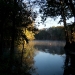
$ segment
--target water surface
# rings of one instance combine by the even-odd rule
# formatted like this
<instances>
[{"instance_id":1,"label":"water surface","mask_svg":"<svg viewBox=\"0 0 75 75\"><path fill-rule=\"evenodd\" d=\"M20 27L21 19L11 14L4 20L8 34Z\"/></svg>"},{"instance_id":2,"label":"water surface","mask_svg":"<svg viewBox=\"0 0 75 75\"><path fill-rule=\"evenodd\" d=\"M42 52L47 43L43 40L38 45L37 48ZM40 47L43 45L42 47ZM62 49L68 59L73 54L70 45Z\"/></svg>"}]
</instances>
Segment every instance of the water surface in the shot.
<instances>
[{"instance_id":1,"label":"water surface","mask_svg":"<svg viewBox=\"0 0 75 75\"><path fill-rule=\"evenodd\" d=\"M32 73L32 75L63 75L64 70L63 65L64 67L64 62L65 58L64 49L65 42L57 41L34 41L35 44L34 45L36 52L37 52L35 56L34 57L34 62L35 60L34 67L36 68L36 72Z\"/></svg>"}]
</instances>

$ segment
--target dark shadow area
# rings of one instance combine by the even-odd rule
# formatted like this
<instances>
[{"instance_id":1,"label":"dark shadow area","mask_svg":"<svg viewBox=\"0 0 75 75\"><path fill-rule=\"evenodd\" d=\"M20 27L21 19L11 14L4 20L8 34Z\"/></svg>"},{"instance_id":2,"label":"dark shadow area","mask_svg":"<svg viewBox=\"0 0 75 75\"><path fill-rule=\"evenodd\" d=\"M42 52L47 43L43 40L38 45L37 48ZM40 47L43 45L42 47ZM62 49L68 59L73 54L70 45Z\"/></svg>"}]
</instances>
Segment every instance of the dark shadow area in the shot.
<instances>
[{"instance_id":1,"label":"dark shadow area","mask_svg":"<svg viewBox=\"0 0 75 75\"><path fill-rule=\"evenodd\" d=\"M64 63L64 72L63 75L75 75L75 53L72 46L72 49L69 49L69 46L68 46L68 49L67 48L65 48L65 54L66 54L65 63ZM73 46L73 45L72 45Z\"/></svg>"},{"instance_id":2,"label":"dark shadow area","mask_svg":"<svg viewBox=\"0 0 75 75\"><path fill-rule=\"evenodd\" d=\"M10 48L4 48L3 51L4 51L2 56L0 60L0 75L32 75L32 72L35 72L36 69L34 67L34 60L33 60L35 55L34 52L34 50L33 45L28 45L30 44L24 46L27 47L25 48L24 49L23 45L19 45L19 47L15 48L14 49L14 57L13 58L14 60L11 59L10 57ZM13 60L11 61L9 60Z\"/></svg>"}]
</instances>

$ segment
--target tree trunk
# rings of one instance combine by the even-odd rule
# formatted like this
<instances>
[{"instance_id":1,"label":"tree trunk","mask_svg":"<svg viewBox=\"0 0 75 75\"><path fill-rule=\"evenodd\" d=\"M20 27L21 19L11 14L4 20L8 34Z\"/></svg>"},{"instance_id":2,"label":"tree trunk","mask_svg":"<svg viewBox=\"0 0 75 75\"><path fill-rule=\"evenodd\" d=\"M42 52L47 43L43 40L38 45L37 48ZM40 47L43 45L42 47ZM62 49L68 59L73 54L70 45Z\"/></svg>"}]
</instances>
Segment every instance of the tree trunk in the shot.
<instances>
[{"instance_id":1,"label":"tree trunk","mask_svg":"<svg viewBox=\"0 0 75 75\"><path fill-rule=\"evenodd\" d=\"M62 11L61 9L62 13L62 16L64 25L65 31L65 35L66 45L69 41L68 36L68 33L66 23L65 10L65 8L64 3L60 3L62 4L61 7Z\"/></svg>"},{"instance_id":2,"label":"tree trunk","mask_svg":"<svg viewBox=\"0 0 75 75\"><path fill-rule=\"evenodd\" d=\"M14 0L14 6L13 15L13 19L12 30L12 34L11 32L12 36L11 39L12 37L11 43L10 56L10 74L12 74L12 69L14 65L14 50L15 38L15 15L16 17L15 12L15 6L16 0Z\"/></svg>"},{"instance_id":3,"label":"tree trunk","mask_svg":"<svg viewBox=\"0 0 75 75\"><path fill-rule=\"evenodd\" d=\"M0 32L0 59L3 54L3 23L1 21L0 25L1 23Z\"/></svg>"}]
</instances>

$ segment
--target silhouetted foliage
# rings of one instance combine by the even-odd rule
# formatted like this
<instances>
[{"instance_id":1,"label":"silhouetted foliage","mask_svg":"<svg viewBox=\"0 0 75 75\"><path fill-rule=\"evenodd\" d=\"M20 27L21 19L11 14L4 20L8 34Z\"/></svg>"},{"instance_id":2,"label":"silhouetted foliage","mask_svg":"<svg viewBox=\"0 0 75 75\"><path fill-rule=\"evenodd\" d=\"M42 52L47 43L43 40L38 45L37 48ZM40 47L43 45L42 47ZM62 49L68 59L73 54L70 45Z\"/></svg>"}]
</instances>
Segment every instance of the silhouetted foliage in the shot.
<instances>
[{"instance_id":1,"label":"silhouetted foliage","mask_svg":"<svg viewBox=\"0 0 75 75\"><path fill-rule=\"evenodd\" d=\"M8 72L7 73L9 72L10 75L12 75L13 71L13 69L11 68L15 67L14 63L15 64L17 59L15 55L15 47L17 44L18 46L20 42L25 41L28 43L28 39L26 35L23 31L22 27L23 27L27 28L29 25L33 23L33 18L31 14L31 11L27 10L29 9L26 4L26 3L23 2L23 0L0 0L0 61L1 59L0 65L2 65L0 68L0 72L2 67L4 68L5 66L5 70L8 70L4 73ZM3 65L3 61L4 63L6 59L7 63ZM17 64L19 65L19 61ZM32 31L35 29L30 30ZM34 24L33 27L34 29Z\"/></svg>"},{"instance_id":2,"label":"silhouetted foliage","mask_svg":"<svg viewBox=\"0 0 75 75\"><path fill-rule=\"evenodd\" d=\"M75 15L74 10L75 9L74 3L75 4L75 1L72 1L72 0L47 0L42 3L42 1L41 1L41 9L40 10L40 12L44 14L43 16L46 18L48 16L52 17L53 19L54 17L61 16L61 19L60 20L63 21L63 16L65 16L66 17L66 19L68 19L72 17ZM64 11L64 14L63 14ZM64 15L65 14L65 15Z\"/></svg>"},{"instance_id":3,"label":"silhouetted foliage","mask_svg":"<svg viewBox=\"0 0 75 75\"><path fill-rule=\"evenodd\" d=\"M39 30L39 33L37 34L35 34L35 38L38 40L65 40L65 38L64 27L60 26L56 27L53 27L46 29Z\"/></svg>"}]
</instances>

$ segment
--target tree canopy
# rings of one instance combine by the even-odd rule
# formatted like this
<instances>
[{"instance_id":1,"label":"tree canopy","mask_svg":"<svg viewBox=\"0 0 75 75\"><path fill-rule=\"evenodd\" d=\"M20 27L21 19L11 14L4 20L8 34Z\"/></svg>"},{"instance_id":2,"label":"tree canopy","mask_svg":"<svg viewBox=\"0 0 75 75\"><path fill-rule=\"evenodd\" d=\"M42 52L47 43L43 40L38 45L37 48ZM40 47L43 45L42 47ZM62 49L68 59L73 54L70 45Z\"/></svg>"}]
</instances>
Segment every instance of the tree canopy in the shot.
<instances>
[{"instance_id":1,"label":"tree canopy","mask_svg":"<svg viewBox=\"0 0 75 75\"><path fill-rule=\"evenodd\" d=\"M74 12L75 6L75 1L73 0L46 0L42 5L41 3L41 7L40 12L44 14L43 16L47 17L48 16L52 17L53 18L54 17L61 16L61 21L63 17L63 15L65 15L66 19L68 19L74 16L75 18L75 10ZM62 13L64 12L64 14Z\"/></svg>"},{"instance_id":2,"label":"tree canopy","mask_svg":"<svg viewBox=\"0 0 75 75\"><path fill-rule=\"evenodd\" d=\"M47 29L43 29L39 30L39 33L37 34L35 34L35 39L38 40L65 40L65 38L64 27L63 26L60 26L56 27L51 27Z\"/></svg>"}]
</instances>

